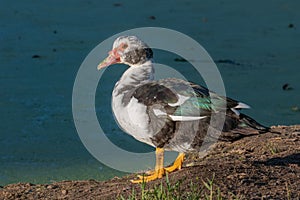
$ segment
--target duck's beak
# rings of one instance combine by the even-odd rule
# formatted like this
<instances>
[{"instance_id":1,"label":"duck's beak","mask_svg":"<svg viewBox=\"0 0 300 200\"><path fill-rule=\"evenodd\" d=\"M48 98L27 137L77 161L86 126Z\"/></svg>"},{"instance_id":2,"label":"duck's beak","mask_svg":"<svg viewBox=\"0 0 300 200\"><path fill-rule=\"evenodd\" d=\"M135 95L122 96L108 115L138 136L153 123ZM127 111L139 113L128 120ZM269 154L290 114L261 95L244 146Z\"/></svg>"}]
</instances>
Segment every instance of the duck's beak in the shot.
<instances>
[{"instance_id":1,"label":"duck's beak","mask_svg":"<svg viewBox=\"0 0 300 200\"><path fill-rule=\"evenodd\" d=\"M97 67L98 71L99 70L105 67L109 66L113 64L121 62L120 61L120 56L117 51L117 49L114 49L108 53L110 55L102 61Z\"/></svg>"},{"instance_id":2,"label":"duck's beak","mask_svg":"<svg viewBox=\"0 0 300 200\"><path fill-rule=\"evenodd\" d=\"M113 49L108 53L110 55L100 63L97 67L98 71L99 70L105 67L109 66L113 64L119 63L121 62L120 57L120 52L121 54L124 50L124 44L121 44L120 46Z\"/></svg>"},{"instance_id":3,"label":"duck's beak","mask_svg":"<svg viewBox=\"0 0 300 200\"><path fill-rule=\"evenodd\" d=\"M120 62L120 57L113 55L115 54L109 53L109 56L102 61L97 67L98 71L99 70L103 68L119 62Z\"/></svg>"}]
</instances>

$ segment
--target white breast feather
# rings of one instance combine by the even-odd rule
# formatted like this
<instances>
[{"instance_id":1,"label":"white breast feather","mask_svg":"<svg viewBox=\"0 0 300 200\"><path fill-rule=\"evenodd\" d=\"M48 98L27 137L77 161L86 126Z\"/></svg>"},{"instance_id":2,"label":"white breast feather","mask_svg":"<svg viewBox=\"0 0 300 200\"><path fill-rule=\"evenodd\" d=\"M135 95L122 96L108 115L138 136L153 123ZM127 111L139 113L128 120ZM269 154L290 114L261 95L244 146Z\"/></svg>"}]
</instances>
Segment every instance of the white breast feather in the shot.
<instances>
[{"instance_id":1,"label":"white breast feather","mask_svg":"<svg viewBox=\"0 0 300 200\"><path fill-rule=\"evenodd\" d=\"M147 107L142 104L137 103L137 99L133 98L131 100L128 104L128 105L124 107L121 102L122 96L123 95L117 96L113 96L112 107L115 118L117 121L120 127L126 132L131 135L138 140L153 146L153 144L150 138L151 136L147 129L147 125L149 120L146 112L146 108Z\"/></svg>"},{"instance_id":2,"label":"white breast feather","mask_svg":"<svg viewBox=\"0 0 300 200\"><path fill-rule=\"evenodd\" d=\"M133 125L139 128L137 129L142 129L146 130L148 126L149 116L148 118L147 111L146 112L147 108L144 104L138 103L138 101L136 98L132 98L127 106L128 115L129 117L128 122L131 124L135 124Z\"/></svg>"}]
</instances>

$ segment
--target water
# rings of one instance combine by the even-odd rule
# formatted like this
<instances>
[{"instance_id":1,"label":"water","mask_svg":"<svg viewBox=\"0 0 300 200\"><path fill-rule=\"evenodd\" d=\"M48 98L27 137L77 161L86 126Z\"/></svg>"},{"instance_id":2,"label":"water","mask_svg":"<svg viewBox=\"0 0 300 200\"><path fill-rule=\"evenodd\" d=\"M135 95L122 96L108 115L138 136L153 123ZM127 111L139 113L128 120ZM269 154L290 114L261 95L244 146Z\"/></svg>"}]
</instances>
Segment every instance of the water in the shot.
<instances>
[{"instance_id":1,"label":"water","mask_svg":"<svg viewBox=\"0 0 300 200\"><path fill-rule=\"evenodd\" d=\"M15 1L2 0L0 8L0 118L0 185L17 182L45 183L62 180L96 179L101 180L124 174L107 167L92 157L83 146L74 127L71 107L72 89L78 68L88 53L103 40L119 32L132 28L148 26L166 27L180 31L192 37L204 46L214 60L219 61L217 65L222 75L228 96L238 99L249 104L254 109L244 112L266 125L286 124L299 124L300 92L299 73L300 53L300 21L299 4L295 1L278 1L270 3L255 0L250 3L218 1L174 1L166 2L144 1L125 1L112 3L111 1L77 0L62 3L58 1ZM138 142L124 134L117 126L113 119L110 108L110 94L113 84L127 67L121 66L108 69L97 91L97 110L101 112L99 120L104 113L106 121L101 123L113 142L129 150L149 151L153 149ZM183 68L188 78L198 83L187 63L175 62L176 55L155 51L155 57L158 62L173 66L177 69ZM284 91L281 87L288 82L294 90ZM234 62L223 63L222 60L229 60Z\"/></svg>"}]
</instances>

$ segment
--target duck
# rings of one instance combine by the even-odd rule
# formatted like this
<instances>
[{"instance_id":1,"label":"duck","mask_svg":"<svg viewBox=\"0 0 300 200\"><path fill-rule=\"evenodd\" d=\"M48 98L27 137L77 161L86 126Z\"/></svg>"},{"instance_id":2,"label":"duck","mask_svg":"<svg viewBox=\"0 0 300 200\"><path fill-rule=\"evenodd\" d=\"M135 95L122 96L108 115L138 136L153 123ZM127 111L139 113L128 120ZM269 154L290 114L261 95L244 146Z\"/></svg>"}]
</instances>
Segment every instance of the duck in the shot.
<instances>
[{"instance_id":1,"label":"duck","mask_svg":"<svg viewBox=\"0 0 300 200\"><path fill-rule=\"evenodd\" d=\"M244 137L268 132L269 128L262 125L250 117L240 112L241 110L251 108L247 104L218 94L196 83L176 78L170 78L154 80L154 68L153 51L148 45L136 36L120 36L113 41L112 50L108 52L108 56L96 67L99 70L115 64L124 64L128 66L127 70L123 73L118 82L116 83L112 92L112 111L117 123L122 130L139 141L147 144L155 148L155 156L156 158L154 170L148 172L142 176L138 174L137 179L130 181L136 183L147 182L162 178L165 174L173 172L182 168L184 159L187 153L203 151L203 146L210 146L217 141L234 141ZM179 153L174 162L171 166L164 167L164 151L174 151Z\"/></svg>"}]
</instances>

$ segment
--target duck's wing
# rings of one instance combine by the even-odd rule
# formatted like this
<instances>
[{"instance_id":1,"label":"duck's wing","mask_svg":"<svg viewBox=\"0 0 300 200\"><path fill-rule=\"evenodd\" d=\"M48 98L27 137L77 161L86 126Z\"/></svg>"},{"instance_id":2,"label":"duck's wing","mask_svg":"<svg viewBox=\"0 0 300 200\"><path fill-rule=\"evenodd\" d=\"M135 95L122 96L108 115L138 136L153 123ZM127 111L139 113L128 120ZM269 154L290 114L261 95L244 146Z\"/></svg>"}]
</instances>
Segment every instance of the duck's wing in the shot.
<instances>
[{"instance_id":1,"label":"duck's wing","mask_svg":"<svg viewBox=\"0 0 300 200\"><path fill-rule=\"evenodd\" d=\"M201 145L209 127L212 127L213 131L207 136L214 141L220 136L220 129L222 132L220 139L230 141L238 139L246 136L268 131L268 128L261 125L251 118L239 112L240 109L249 108L248 105L226 97L218 95L204 87L193 83L177 79L164 79L164 80L149 82L138 87L133 93L132 98L136 98L139 103L143 104L147 107L146 111L149 117L149 131L155 133L151 138L152 142L158 147L162 147L168 144L172 140L175 145L180 146L186 142L192 144L192 149L196 149ZM179 149L176 147L170 147L170 149ZM210 119L214 120L212 125ZM215 118L211 118L214 113ZM178 127L180 127L180 131L178 133Z\"/></svg>"},{"instance_id":2,"label":"duck's wing","mask_svg":"<svg viewBox=\"0 0 300 200\"><path fill-rule=\"evenodd\" d=\"M131 96L135 98L141 103L147 106L149 111L151 109L156 116L166 116L170 118L174 121L187 121L203 119L203 118L210 117L212 113L218 113L218 112L230 110L237 115L239 114L238 110L244 108L250 108L245 104L229 98L218 95L204 87L191 82L173 78L171 79L166 79L150 82L142 85L137 88Z\"/></svg>"}]
</instances>

